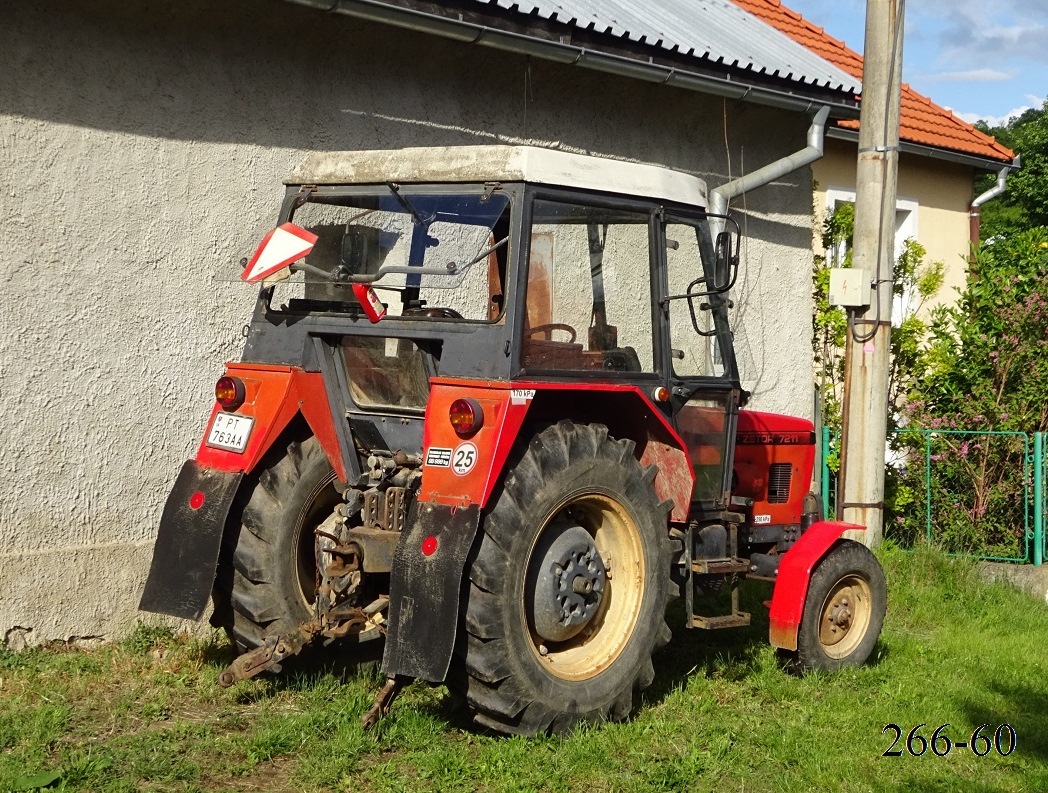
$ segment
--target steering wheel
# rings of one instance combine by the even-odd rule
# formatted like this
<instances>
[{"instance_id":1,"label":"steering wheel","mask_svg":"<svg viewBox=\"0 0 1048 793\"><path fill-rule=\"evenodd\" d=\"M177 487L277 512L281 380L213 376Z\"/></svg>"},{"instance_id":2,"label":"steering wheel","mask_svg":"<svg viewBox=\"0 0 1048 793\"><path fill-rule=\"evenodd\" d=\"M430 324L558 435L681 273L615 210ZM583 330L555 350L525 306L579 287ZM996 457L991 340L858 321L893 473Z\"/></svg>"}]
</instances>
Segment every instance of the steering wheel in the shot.
<instances>
[{"instance_id":1,"label":"steering wheel","mask_svg":"<svg viewBox=\"0 0 1048 793\"><path fill-rule=\"evenodd\" d=\"M564 323L547 323L530 328L525 331L525 336L532 336L535 334L543 332L550 332L556 330L561 330L571 334L568 343L575 343L577 336L577 332L573 327Z\"/></svg>"},{"instance_id":2,"label":"steering wheel","mask_svg":"<svg viewBox=\"0 0 1048 793\"><path fill-rule=\"evenodd\" d=\"M422 307L424 308L411 309L404 314L408 316L421 316L433 318L454 319L463 319L461 314L453 309L445 307Z\"/></svg>"}]
</instances>

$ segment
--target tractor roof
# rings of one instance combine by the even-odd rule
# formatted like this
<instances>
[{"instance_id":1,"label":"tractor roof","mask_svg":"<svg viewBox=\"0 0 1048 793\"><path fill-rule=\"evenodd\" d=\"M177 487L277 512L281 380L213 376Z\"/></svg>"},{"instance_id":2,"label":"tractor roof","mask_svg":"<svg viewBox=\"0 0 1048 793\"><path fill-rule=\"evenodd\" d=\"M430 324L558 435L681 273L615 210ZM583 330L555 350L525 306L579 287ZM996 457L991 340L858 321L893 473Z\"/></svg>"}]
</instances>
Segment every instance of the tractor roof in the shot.
<instances>
[{"instance_id":1,"label":"tractor roof","mask_svg":"<svg viewBox=\"0 0 1048 793\"><path fill-rule=\"evenodd\" d=\"M308 156L288 177L286 184L350 184L423 183L528 182L662 199L703 207L707 206L707 188L703 179L664 167L528 146L485 145L479 146L406 148L401 149L315 153Z\"/></svg>"}]
</instances>

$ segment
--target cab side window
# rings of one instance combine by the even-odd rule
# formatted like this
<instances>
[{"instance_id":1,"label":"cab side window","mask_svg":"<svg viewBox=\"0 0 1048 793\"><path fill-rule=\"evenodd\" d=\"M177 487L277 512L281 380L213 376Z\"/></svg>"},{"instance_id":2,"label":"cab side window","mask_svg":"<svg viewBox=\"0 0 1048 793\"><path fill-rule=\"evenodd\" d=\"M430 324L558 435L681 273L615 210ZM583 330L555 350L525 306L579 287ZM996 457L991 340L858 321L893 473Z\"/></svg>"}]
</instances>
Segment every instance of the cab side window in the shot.
<instances>
[{"instance_id":1,"label":"cab side window","mask_svg":"<svg viewBox=\"0 0 1048 793\"><path fill-rule=\"evenodd\" d=\"M529 370L571 370L617 372L654 372L648 213L537 199L533 206L533 220L528 269L525 323L522 346L522 365Z\"/></svg>"}]
</instances>

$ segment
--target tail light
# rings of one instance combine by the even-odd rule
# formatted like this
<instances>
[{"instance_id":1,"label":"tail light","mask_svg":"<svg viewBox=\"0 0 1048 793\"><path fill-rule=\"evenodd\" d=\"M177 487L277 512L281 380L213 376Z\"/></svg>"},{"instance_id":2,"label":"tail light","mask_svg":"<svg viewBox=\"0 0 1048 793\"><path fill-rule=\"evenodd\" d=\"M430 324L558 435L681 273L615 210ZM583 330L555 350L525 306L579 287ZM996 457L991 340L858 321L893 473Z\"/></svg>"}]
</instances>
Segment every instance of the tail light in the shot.
<instances>
[{"instance_id":1,"label":"tail light","mask_svg":"<svg viewBox=\"0 0 1048 793\"><path fill-rule=\"evenodd\" d=\"M229 411L234 410L244 403L245 395L245 387L242 381L238 378L227 376L223 376L216 382L215 389L215 396L216 400L223 409Z\"/></svg>"},{"instance_id":2,"label":"tail light","mask_svg":"<svg viewBox=\"0 0 1048 793\"><path fill-rule=\"evenodd\" d=\"M470 398L461 398L455 400L451 405L449 413L450 422L459 436L467 436L479 430L483 423L483 410L479 402Z\"/></svg>"}]
</instances>

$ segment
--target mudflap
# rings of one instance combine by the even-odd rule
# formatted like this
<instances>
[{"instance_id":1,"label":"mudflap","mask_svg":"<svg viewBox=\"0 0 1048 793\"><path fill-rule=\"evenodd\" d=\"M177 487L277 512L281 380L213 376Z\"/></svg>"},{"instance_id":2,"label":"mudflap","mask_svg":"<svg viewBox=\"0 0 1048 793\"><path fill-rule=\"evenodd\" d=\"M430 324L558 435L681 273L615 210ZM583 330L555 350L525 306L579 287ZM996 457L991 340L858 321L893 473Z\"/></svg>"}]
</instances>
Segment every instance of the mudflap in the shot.
<instances>
[{"instance_id":1,"label":"mudflap","mask_svg":"<svg viewBox=\"0 0 1048 793\"><path fill-rule=\"evenodd\" d=\"M165 505L154 549L150 571L139 606L139 610L196 620L202 616L212 590L228 512L244 474L240 472L226 472L203 466L194 459L184 463Z\"/></svg>"},{"instance_id":2,"label":"mudflap","mask_svg":"<svg viewBox=\"0 0 1048 793\"><path fill-rule=\"evenodd\" d=\"M476 535L480 517L480 505L461 508L415 502L416 513L397 545L391 576L389 617L382 669L388 677L405 676L437 683L444 681L450 664L458 627L460 597L466 560ZM427 556L422 550L425 541L427 550L432 550L431 536L436 539L436 549Z\"/></svg>"}]
</instances>

